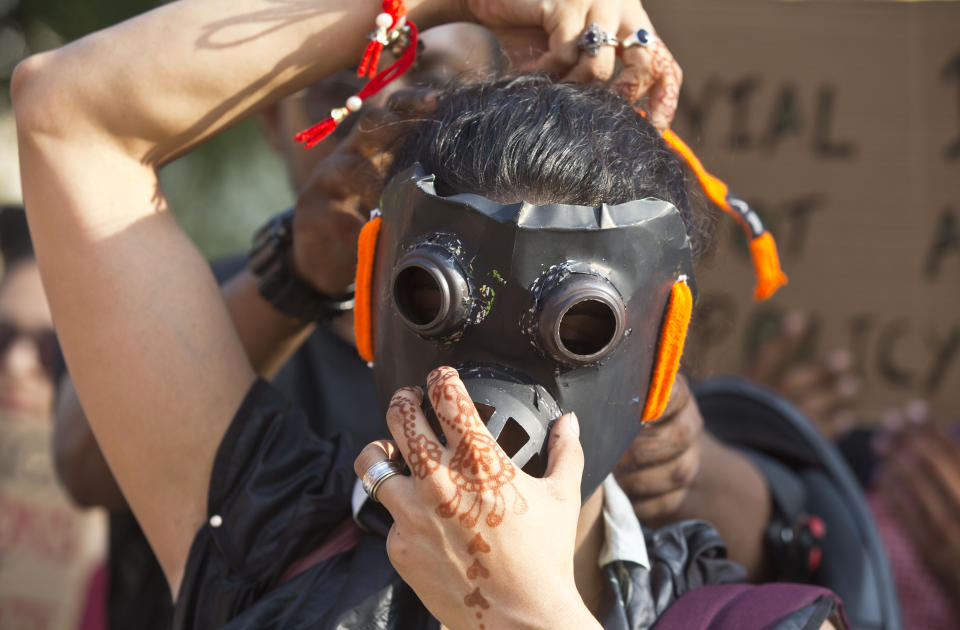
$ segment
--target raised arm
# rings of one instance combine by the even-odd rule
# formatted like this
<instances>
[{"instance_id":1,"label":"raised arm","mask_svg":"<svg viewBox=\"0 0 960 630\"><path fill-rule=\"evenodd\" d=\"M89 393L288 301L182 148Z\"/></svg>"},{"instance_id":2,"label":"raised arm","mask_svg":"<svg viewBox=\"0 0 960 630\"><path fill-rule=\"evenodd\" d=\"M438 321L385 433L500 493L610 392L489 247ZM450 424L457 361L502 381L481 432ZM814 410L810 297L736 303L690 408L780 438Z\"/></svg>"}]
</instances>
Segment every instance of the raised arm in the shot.
<instances>
[{"instance_id":1,"label":"raised arm","mask_svg":"<svg viewBox=\"0 0 960 630\"><path fill-rule=\"evenodd\" d=\"M201 0L171 4L53 52L28 59L16 70L13 91L18 122L25 199L39 261L59 333L82 402L112 468L176 592L191 539L206 516L207 487L215 449L254 376L207 265L168 211L155 168L233 123L261 104L355 61L378 8L374 3L344 11L332 0L278 4L262 0ZM414 17L427 24L439 18L411 2Z\"/></svg>"}]
</instances>

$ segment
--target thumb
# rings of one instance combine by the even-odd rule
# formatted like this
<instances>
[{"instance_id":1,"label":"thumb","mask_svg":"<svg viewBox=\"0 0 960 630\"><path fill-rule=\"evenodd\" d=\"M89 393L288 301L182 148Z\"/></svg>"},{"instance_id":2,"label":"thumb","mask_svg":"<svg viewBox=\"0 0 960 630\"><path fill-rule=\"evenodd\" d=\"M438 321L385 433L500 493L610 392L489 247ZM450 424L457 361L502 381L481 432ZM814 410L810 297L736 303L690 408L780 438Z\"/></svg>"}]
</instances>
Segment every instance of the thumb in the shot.
<instances>
[{"instance_id":1,"label":"thumb","mask_svg":"<svg viewBox=\"0 0 960 630\"><path fill-rule=\"evenodd\" d=\"M578 496L584 465L584 457L582 448L579 438L580 433L578 420L575 414L571 412L562 416L555 424L551 431L548 448L548 462L545 477L555 484L556 488L566 494Z\"/></svg>"}]
</instances>

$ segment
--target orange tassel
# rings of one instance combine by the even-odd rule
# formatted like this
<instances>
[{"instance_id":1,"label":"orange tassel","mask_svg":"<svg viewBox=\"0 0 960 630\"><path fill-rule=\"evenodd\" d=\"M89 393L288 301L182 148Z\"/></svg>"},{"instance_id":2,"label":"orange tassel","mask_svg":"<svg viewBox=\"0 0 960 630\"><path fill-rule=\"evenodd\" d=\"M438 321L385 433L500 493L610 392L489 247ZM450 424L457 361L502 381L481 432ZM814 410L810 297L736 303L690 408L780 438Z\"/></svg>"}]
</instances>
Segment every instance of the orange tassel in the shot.
<instances>
[{"instance_id":1,"label":"orange tassel","mask_svg":"<svg viewBox=\"0 0 960 630\"><path fill-rule=\"evenodd\" d=\"M670 129L665 129L662 135L667 144L683 157L697 178L704 190L708 198L726 212L730 214L743 225L742 217L728 204L727 198L729 191L726 183L706 171L702 163L689 146L674 132Z\"/></svg>"},{"instance_id":2,"label":"orange tassel","mask_svg":"<svg viewBox=\"0 0 960 630\"><path fill-rule=\"evenodd\" d=\"M683 157L694 173L710 200L736 219L747 234L754 268L758 280L754 295L755 300L764 300L773 295L779 288L787 283L787 278L781 269L775 241L769 231L765 231L754 211L749 210L749 216L756 225L752 227L748 223L746 218L730 204L728 186L723 181L706 171L700 160L685 142L670 129L666 129L663 133L664 141ZM752 236L760 231L757 237Z\"/></svg>"},{"instance_id":3,"label":"orange tassel","mask_svg":"<svg viewBox=\"0 0 960 630\"><path fill-rule=\"evenodd\" d=\"M692 294L685 278L674 283L661 330L661 335L657 353L657 357L644 409L641 416L642 421L653 420L660 417L666 408L672 388L678 371L693 307Z\"/></svg>"},{"instance_id":4,"label":"orange tassel","mask_svg":"<svg viewBox=\"0 0 960 630\"><path fill-rule=\"evenodd\" d=\"M372 362L374 357L372 322L372 302L371 298L373 266L381 221L380 217L376 216L365 224L360 233L358 240L358 256L355 283L354 312L354 330L356 347L359 355L367 362Z\"/></svg>"},{"instance_id":5,"label":"orange tassel","mask_svg":"<svg viewBox=\"0 0 960 630\"><path fill-rule=\"evenodd\" d=\"M787 283L788 279L781 269L775 243L771 234L766 231L759 236L751 240L749 244L751 256L757 275L757 284L755 288L754 299L763 300L773 295L779 288Z\"/></svg>"}]
</instances>

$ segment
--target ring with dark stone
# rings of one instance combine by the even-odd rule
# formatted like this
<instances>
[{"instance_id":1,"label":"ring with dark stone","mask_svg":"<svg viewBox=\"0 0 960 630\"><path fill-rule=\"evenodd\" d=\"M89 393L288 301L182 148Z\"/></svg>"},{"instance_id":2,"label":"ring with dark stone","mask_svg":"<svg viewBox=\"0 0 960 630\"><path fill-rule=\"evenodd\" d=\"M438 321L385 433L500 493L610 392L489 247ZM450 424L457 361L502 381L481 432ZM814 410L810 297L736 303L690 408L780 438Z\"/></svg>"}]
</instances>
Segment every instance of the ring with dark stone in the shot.
<instances>
[{"instance_id":1,"label":"ring with dark stone","mask_svg":"<svg viewBox=\"0 0 960 630\"><path fill-rule=\"evenodd\" d=\"M623 40L621 47L625 49L634 46L639 46L644 47L653 44L660 39L653 33L645 29L641 28L636 31Z\"/></svg>"},{"instance_id":2,"label":"ring with dark stone","mask_svg":"<svg viewBox=\"0 0 960 630\"><path fill-rule=\"evenodd\" d=\"M590 23L584 30L577 39L577 46L589 55L593 57L597 56L603 46L618 46L618 40L614 35L604 30L597 23Z\"/></svg>"}]
</instances>

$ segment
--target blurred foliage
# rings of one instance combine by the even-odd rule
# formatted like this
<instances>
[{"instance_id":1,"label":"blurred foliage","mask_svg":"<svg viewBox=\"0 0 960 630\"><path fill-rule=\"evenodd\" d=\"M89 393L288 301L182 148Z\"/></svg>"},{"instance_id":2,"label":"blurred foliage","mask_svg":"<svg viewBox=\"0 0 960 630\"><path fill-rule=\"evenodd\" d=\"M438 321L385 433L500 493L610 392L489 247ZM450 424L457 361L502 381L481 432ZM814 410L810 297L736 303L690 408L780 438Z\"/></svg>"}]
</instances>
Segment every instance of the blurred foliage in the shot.
<instances>
[{"instance_id":1,"label":"blurred foliage","mask_svg":"<svg viewBox=\"0 0 960 630\"><path fill-rule=\"evenodd\" d=\"M124 20L162 4L156 0L85 0L81 2L68 0L0 0L0 78L4 83L4 93L8 91L10 74L18 61L29 54L54 47L65 41L70 41L86 34Z\"/></svg>"},{"instance_id":2,"label":"blurred foliage","mask_svg":"<svg viewBox=\"0 0 960 630\"><path fill-rule=\"evenodd\" d=\"M269 216L289 206L293 199L281 161L272 153L253 121L246 121L164 168L161 173L161 180L175 214L183 227L208 258L246 251L253 231ZM9 108L9 81L16 63L28 55L55 47L149 10L164 3L157 0L0 0L0 115ZM0 163L0 169L10 169L12 165ZM3 151L2 155L16 155L11 151Z\"/></svg>"},{"instance_id":3,"label":"blurred foliage","mask_svg":"<svg viewBox=\"0 0 960 630\"><path fill-rule=\"evenodd\" d=\"M33 22L43 22L56 32L67 42L91 32L122 21L162 4L156 0L28 0L17 3L7 0L7 4L13 4L9 16L13 21L23 25L28 25Z\"/></svg>"}]
</instances>

